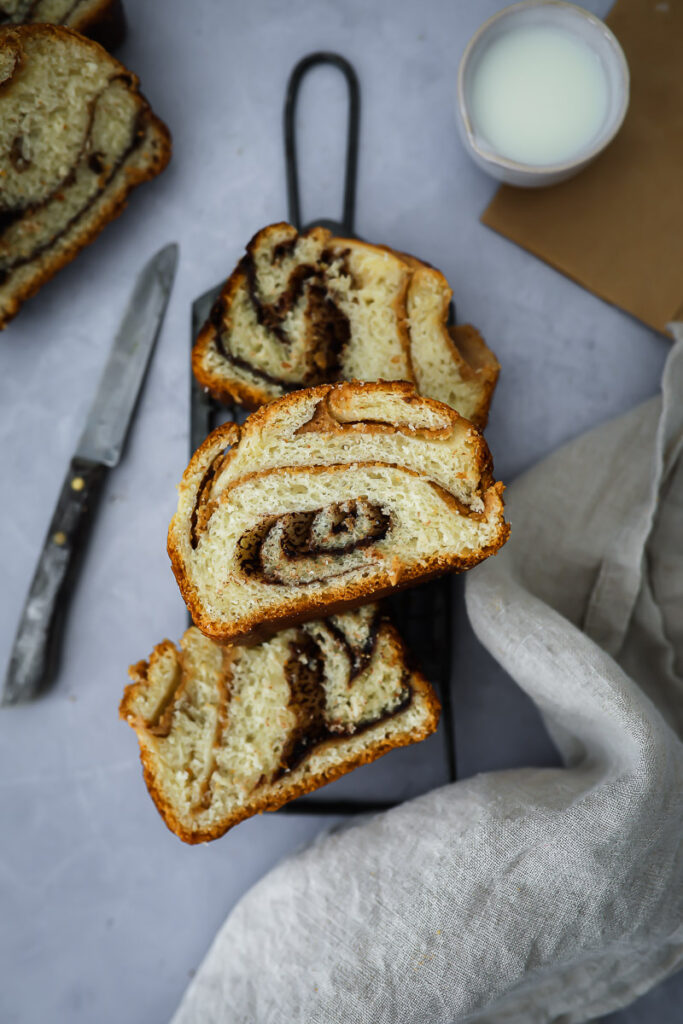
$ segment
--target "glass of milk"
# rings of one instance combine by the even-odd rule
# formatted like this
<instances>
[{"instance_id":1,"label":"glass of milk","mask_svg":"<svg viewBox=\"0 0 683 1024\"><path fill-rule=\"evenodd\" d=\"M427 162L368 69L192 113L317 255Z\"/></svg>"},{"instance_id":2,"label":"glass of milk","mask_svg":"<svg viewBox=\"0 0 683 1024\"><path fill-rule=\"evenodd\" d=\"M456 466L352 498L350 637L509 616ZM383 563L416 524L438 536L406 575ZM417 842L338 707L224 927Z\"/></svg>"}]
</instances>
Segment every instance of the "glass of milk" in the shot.
<instances>
[{"instance_id":1,"label":"glass of milk","mask_svg":"<svg viewBox=\"0 0 683 1024\"><path fill-rule=\"evenodd\" d=\"M616 38L602 21L578 6L556 0L525 0L499 12L482 26L469 43L460 64L458 80L458 109L461 134L471 157L492 176L512 184L528 186L548 185L569 177L590 162L613 139L625 116L629 98L629 73L624 54Z\"/></svg>"}]
</instances>

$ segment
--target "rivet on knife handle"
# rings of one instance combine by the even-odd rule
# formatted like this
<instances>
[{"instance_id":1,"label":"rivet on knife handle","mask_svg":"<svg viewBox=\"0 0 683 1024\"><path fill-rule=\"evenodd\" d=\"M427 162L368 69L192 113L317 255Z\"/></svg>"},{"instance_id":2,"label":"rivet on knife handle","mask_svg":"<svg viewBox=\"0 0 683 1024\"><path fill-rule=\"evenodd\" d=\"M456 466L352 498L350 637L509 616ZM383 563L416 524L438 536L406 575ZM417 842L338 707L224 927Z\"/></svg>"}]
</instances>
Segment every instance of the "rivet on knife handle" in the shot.
<instances>
[{"instance_id":1,"label":"rivet on knife handle","mask_svg":"<svg viewBox=\"0 0 683 1024\"><path fill-rule=\"evenodd\" d=\"M3 704L14 704L30 699L49 685L58 663L66 609L78 565L85 548L94 511L101 492L107 469L101 464L76 457L71 462L42 550L18 628L7 673L2 700Z\"/></svg>"}]
</instances>

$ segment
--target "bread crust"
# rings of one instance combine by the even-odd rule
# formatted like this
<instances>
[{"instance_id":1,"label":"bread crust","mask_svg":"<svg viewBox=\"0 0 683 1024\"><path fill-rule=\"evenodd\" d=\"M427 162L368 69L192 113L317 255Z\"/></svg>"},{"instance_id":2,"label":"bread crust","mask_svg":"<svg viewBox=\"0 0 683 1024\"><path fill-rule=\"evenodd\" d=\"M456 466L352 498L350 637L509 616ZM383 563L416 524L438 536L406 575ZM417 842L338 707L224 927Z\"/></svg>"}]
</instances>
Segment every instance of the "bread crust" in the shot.
<instances>
[{"instance_id":1,"label":"bread crust","mask_svg":"<svg viewBox=\"0 0 683 1024\"><path fill-rule=\"evenodd\" d=\"M229 383L224 382L206 369L205 364L206 355L216 339L217 329L210 317L203 326L192 349L192 370L199 384L219 402L229 405L234 401L250 410L256 410L262 405L277 399L278 395L270 395L256 385L233 378ZM214 309L221 303L229 304L240 287L245 284L246 275L240 262L227 280L222 289Z\"/></svg>"},{"instance_id":2,"label":"bread crust","mask_svg":"<svg viewBox=\"0 0 683 1024\"><path fill-rule=\"evenodd\" d=\"M128 669L132 682L125 688L119 711L120 718L126 720L136 731L140 745L140 757L145 783L152 799L166 826L184 842L192 845L215 840L242 821L256 814L277 810L290 801L319 789L357 768L373 761L395 749L420 741L435 731L438 725L441 709L440 702L426 678L417 669L409 672L409 681L413 700L419 699L424 709L424 717L421 725L377 741L372 745L346 757L339 763L313 775L304 775L305 762L290 773L289 784L279 786L276 791L266 792L251 799L235 812L208 829L189 829L178 816L175 808L157 781L152 752L145 745L145 725L132 710L138 691L147 686L150 664L174 646L168 639L155 647L149 662L142 661ZM333 738L318 745L317 750L353 743L354 734L348 737ZM399 634L391 623L385 622L383 627L388 629L404 660L407 655ZM363 734L366 738L384 726L385 718L368 727Z\"/></svg>"},{"instance_id":3,"label":"bread crust","mask_svg":"<svg viewBox=\"0 0 683 1024\"><path fill-rule=\"evenodd\" d=\"M476 327L470 324L450 326L448 332L451 342L462 358L477 374L481 390L481 397L476 409L471 416L471 421L482 431L487 425L492 400L501 369L498 359L487 345Z\"/></svg>"},{"instance_id":4,"label":"bread crust","mask_svg":"<svg viewBox=\"0 0 683 1024\"><path fill-rule=\"evenodd\" d=\"M90 209L90 213L97 212L91 223L83 224L79 218L56 243L50 244L40 256L40 260L32 275L19 284L12 285L16 272L11 272L0 288L0 331L4 328L19 311L24 302L31 297L61 269L73 260L82 249L96 239L105 226L124 211L130 193L134 188L158 175L168 164L173 149L169 129L153 112L148 102L139 89L139 80L99 44L64 26L30 24L9 28L0 28L0 47L7 43L21 47L22 40L32 35L50 34L57 38L72 38L78 40L79 45L92 49L94 57L117 63L123 74L130 78L132 91L140 98L142 105L140 116L145 131L140 150L152 143L154 151L145 167L129 166L129 159L125 160L112 179L106 191L102 192ZM19 271L31 266L30 260Z\"/></svg>"},{"instance_id":5,"label":"bread crust","mask_svg":"<svg viewBox=\"0 0 683 1024\"><path fill-rule=\"evenodd\" d=\"M350 610L403 589L418 581L423 582L452 571L461 572L473 567L485 558L495 553L508 539L510 528L503 518L503 484L492 480L493 465L489 447L473 425L448 406L416 394L413 386L407 383L365 382L349 382L341 384L325 384L281 398L277 404L264 405L249 417L250 431L266 430L270 419L290 407L314 397L322 400L332 392L367 394L398 390L433 408L434 412L451 420L454 427L472 431L472 455L475 471L481 481L486 517L499 518L497 532L491 543L474 553L457 558L437 556L423 559L421 567L401 567L400 571L383 569L374 576L380 582L346 581L339 585L342 592L337 600L315 599L307 594L288 601L287 611L266 621L254 614L239 625L212 618L204 609L201 599L186 566L181 537L186 526L184 513L176 512L169 527L167 549L179 589L196 625L208 637L222 642L251 643L263 639L282 629L311 619L320 618ZM180 500L185 492L196 497L201 486L192 481L201 480L212 461L227 447L238 445L244 429L230 423L216 428L194 454L179 486ZM348 466L309 467L308 471L339 469L346 471Z\"/></svg>"}]
</instances>

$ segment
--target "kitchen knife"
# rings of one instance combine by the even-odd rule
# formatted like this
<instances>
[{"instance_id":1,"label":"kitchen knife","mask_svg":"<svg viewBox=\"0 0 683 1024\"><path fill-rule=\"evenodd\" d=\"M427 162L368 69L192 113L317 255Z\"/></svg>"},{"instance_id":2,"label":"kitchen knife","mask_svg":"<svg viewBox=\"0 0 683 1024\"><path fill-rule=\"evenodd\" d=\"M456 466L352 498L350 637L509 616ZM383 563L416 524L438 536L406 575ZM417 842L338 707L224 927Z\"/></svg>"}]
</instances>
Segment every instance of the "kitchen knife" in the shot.
<instances>
[{"instance_id":1,"label":"kitchen knife","mask_svg":"<svg viewBox=\"0 0 683 1024\"><path fill-rule=\"evenodd\" d=\"M161 326L175 274L179 248L174 242L160 250L140 273L127 310L115 339L83 432L71 462L52 518L15 637L0 704L15 704L31 700L47 689L55 677L68 599L73 588L107 470L118 463L151 355Z\"/></svg>"}]
</instances>

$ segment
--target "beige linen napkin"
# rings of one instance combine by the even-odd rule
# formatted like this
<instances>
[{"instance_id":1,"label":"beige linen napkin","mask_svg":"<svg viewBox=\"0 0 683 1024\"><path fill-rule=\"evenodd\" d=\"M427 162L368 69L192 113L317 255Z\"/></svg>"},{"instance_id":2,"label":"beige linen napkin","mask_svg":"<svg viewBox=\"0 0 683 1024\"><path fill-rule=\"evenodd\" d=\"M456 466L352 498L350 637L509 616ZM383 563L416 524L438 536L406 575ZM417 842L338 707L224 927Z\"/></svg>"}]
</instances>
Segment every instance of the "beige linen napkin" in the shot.
<instances>
[{"instance_id":1,"label":"beige linen napkin","mask_svg":"<svg viewBox=\"0 0 683 1024\"><path fill-rule=\"evenodd\" d=\"M467 598L470 619L481 640L539 707L564 759L564 768L496 772L447 786L321 842L277 867L246 895L223 926L174 1018L174 1024L450 1024L456 1022L531 1024L584 1022L630 1002L683 963L683 742L683 326L673 325L676 343L664 372L663 395L563 448L523 477L507 491L513 538L501 553L468 575Z\"/></svg>"}]
</instances>

